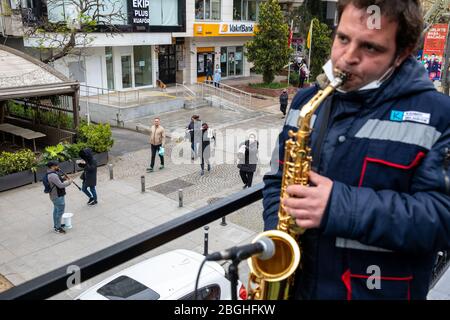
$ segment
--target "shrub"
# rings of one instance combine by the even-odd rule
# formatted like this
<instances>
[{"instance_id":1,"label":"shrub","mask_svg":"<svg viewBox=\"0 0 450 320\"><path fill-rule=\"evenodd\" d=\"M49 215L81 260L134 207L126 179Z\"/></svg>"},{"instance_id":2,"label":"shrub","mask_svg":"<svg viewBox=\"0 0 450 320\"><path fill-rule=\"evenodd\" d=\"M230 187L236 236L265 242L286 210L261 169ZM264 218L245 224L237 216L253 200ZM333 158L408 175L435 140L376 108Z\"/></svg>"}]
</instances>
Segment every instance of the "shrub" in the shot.
<instances>
[{"instance_id":1,"label":"shrub","mask_svg":"<svg viewBox=\"0 0 450 320\"><path fill-rule=\"evenodd\" d=\"M81 150L88 147L88 144L84 142L77 142L79 143L71 144L67 144L69 143L63 144L63 145L66 152L70 157L71 158L79 158L79 154L80 150Z\"/></svg>"},{"instance_id":2,"label":"shrub","mask_svg":"<svg viewBox=\"0 0 450 320\"><path fill-rule=\"evenodd\" d=\"M55 146L50 146L46 147L44 153L42 154L42 158L40 162L40 165L45 165L48 161L55 160L61 162L71 159L71 157L62 143L61 145L61 143Z\"/></svg>"},{"instance_id":3,"label":"shrub","mask_svg":"<svg viewBox=\"0 0 450 320\"><path fill-rule=\"evenodd\" d=\"M36 156L31 150L27 149L23 149L13 153L9 152L2 152L0 155L0 176L32 169L35 169L36 163Z\"/></svg>"},{"instance_id":4,"label":"shrub","mask_svg":"<svg viewBox=\"0 0 450 320\"><path fill-rule=\"evenodd\" d=\"M299 74L296 72L291 72L290 76L289 81L291 85L298 86L299 84Z\"/></svg>"},{"instance_id":5,"label":"shrub","mask_svg":"<svg viewBox=\"0 0 450 320\"><path fill-rule=\"evenodd\" d=\"M78 128L80 142L85 142L89 148L98 153L102 152L106 152L110 150L114 142L112 138L112 133L111 128L109 124L93 124L89 125L83 122Z\"/></svg>"}]
</instances>

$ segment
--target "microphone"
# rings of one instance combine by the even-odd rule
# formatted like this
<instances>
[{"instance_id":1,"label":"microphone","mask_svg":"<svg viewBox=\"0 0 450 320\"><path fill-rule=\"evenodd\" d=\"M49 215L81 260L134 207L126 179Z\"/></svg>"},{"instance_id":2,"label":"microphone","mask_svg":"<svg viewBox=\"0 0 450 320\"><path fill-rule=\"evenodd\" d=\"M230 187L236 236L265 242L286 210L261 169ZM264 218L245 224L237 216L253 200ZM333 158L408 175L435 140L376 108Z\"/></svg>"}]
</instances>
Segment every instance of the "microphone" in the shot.
<instances>
[{"instance_id":1,"label":"microphone","mask_svg":"<svg viewBox=\"0 0 450 320\"><path fill-rule=\"evenodd\" d=\"M240 246L236 246L226 250L213 253L205 257L207 261L212 261L225 260L229 259L236 260L234 259L242 260L246 259L254 255L258 255L259 259L263 260L267 260L273 257L275 253L275 246L273 242L270 238L263 236L258 239L255 243Z\"/></svg>"}]
</instances>

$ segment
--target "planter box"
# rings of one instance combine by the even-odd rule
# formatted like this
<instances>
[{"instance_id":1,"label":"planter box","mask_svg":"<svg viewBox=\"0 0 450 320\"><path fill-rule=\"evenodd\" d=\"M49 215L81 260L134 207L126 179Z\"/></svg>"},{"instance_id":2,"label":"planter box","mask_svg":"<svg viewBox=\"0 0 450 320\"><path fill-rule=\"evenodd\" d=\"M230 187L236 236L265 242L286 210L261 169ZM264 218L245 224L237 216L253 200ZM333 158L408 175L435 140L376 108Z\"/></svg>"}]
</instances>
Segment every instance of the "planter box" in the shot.
<instances>
[{"instance_id":1,"label":"planter box","mask_svg":"<svg viewBox=\"0 0 450 320\"><path fill-rule=\"evenodd\" d=\"M97 166L99 166L106 165L108 162L108 152L104 152L100 153L96 153L94 154L94 158L97 162Z\"/></svg>"},{"instance_id":2,"label":"planter box","mask_svg":"<svg viewBox=\"0 0 450 320\"><path fill-rule=\"evenodd\" d=\"M63 172L68 174L74 172L74 161L73 163L70 159L69 161L62 162L59 164L60 168ZM42 180L45 175L47 171L47 167L39 167L36 172L35 175L35 182L37 182L42 181Z\"/></svg>"},{"instance_id":3,"label":"planter box","mask_svg":"<svg viewBox=\"0 0 450 320\"><path fill-rule=\"evenodd\" d=\"M16 173L15 173L0 177L0 191L3 191L22 186L33 183L34 181L34 173L30 170L26 170L28 171L24 171Z\"/></svg>"}]
</instances>

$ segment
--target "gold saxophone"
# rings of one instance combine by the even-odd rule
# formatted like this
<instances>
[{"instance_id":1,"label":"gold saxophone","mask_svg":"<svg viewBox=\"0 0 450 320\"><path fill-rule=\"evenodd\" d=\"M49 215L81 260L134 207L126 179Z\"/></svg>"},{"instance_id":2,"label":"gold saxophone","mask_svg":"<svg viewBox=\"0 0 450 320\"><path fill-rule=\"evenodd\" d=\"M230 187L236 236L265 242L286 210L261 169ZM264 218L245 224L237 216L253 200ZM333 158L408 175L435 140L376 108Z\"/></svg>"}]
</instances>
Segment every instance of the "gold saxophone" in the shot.
<instances>
[{"instance_id":1,"label":"gold saxophone","mask_svg":"<svg viewBox=\"0 0 450 320\"><path fill-rule=\"evenodd\" d=\"M336 78L323 90L319 91L301 110L298 122L298 132L288 131L289 138L285 143L285 149L279 211L277 229L264 232L258 235L252 242L258 241L262 237L268 237L274 242L275 248L274 256L267 260L261 260L254 256L248 259L250 270L248 289L248 300L286 300L291 297L294 280L294 274L300 263L301 253L298 238L304 231L296 225L295 221L285 210L282 200L289 197L286 191L287 187L294 184L307 186L309 182L308 175L311 169L312 158L309 141L312 130L310 124L312 116L321 103L348 79L347 74L335 69Z\"/></svg>"}]
</instances>

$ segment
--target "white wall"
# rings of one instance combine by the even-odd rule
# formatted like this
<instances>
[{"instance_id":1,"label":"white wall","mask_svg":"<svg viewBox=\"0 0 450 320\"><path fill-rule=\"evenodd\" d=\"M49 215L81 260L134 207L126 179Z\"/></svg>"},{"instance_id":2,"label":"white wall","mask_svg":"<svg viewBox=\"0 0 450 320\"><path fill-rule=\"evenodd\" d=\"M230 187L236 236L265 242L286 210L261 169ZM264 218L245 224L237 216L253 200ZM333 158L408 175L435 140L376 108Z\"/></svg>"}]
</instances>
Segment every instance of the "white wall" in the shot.
<instances>
[{"instance_id":1,"label":"white wall","mask_svg":"<svg viewBox=\"0 0 450 320\"><path fill-rule=\"evenodd\" d=\"M69 63L82 61L81 62L85 63L85 77L86 83L82 83L90 86L101 87L105 87L104 84L106 84L106 71L103 64L104 58L104 48L93 48L86 50L83 56L67 56L63 58L57 60L54 64L55 69L56 69L68 77L70 76L69 71Z\"/></svg>"}]
</instances>

